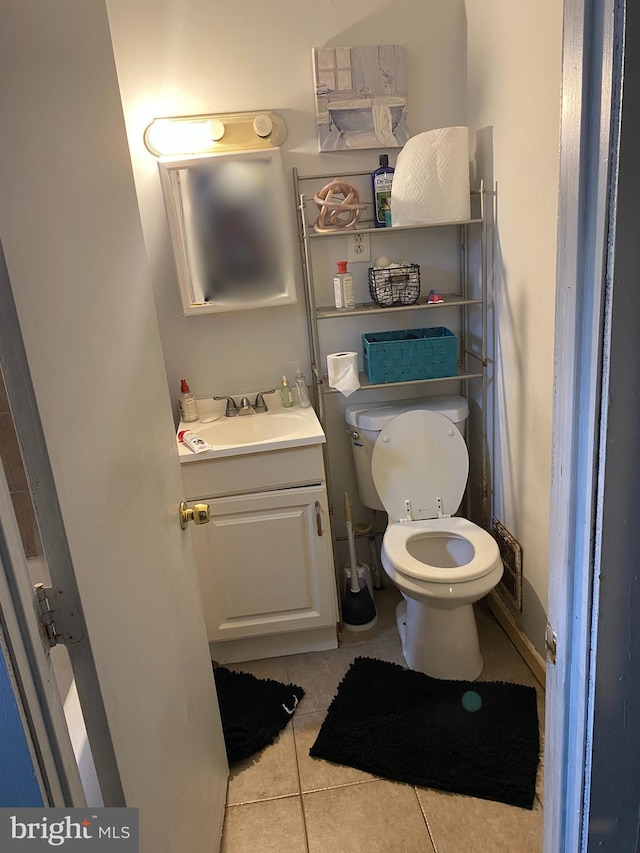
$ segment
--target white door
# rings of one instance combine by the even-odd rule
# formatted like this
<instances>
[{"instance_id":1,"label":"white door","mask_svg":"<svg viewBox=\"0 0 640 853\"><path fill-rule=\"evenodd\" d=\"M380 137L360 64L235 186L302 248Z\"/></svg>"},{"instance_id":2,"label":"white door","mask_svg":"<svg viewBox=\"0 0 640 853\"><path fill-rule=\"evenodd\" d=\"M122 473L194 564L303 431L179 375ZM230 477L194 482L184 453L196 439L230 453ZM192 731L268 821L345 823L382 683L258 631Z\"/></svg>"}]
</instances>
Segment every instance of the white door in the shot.
<instances>
[{"instance_id":1,"label":"white door","mask_svg":"<svg viewBox=\"0 0 640 853\"><path fill-rule=\"evenodd\" d=\"M178 507L183 491L170 404L104 3L81 0L8 0L0 6L0 232L20 326L8 325L8 282L0 276L2 352L11 363L6 374L10 400L23 413L16 418L21 440L32 460L45 452L40 435L27 431L24 368L14 362L22 334L52 476L68 547L68 559L62 559L59 536L43 536L53 585L76 583L86 626L86 639L71 648L75 676L106 804L119 804L118 784L125 804L139 807L143 853L206 852L217 849L226 792L227 768L190 535L179 528ZM38 514L46 522L52 501L42 501L40 483L27 463Z\"/></svg>"},{"instance_id":2,"label":"white door","mask_svg":"<svg viewBox=\"0 0 640 853\"><path fill-rule=\"evenodd\" d=\"M635 43L638 27L637 14L627 18L628 6L611 0L589 5L579 0L565 0L555 353L553 473L549 572L547 696L545 755L544 851L636 850L638 838L638 766L637 595L637 438L638 408L635 373L638 361L637 158L637 76Z\"/></svg>"},{"instance_id":3,"label":"white door","mask_svg":"<svg viewBox=\"0 0 640 853\"><path fill-rule=\"evenodd\" d=\"M193 536L209 639L215 642L335 625L334 605L335 591L326 491L324 484L256 494L210 499L211 523L193 530Z\"/></svg>"}]
</instances>

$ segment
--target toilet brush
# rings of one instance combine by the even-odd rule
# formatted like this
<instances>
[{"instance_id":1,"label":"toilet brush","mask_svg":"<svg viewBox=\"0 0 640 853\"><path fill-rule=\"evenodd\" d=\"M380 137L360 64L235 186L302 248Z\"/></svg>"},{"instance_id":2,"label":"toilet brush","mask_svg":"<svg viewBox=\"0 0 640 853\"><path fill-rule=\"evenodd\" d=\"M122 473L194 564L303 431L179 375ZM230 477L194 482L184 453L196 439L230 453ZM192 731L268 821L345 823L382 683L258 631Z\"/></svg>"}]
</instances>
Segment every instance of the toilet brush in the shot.
<instances>
[{"instance_id":1,"label":"toilet brush","mask_svg":"<svg viewBox=\"0 0 640 853\"><path fill-rule=\"evenodd\" d=\"M349 550L349 576L342 599L342 619L345 629L352 631L363 631L374 627L377 621L376 608L363 571L359 571L357 559L349 496L345 492L345 512L347 535Z\"/></svg>"}]
</instances>

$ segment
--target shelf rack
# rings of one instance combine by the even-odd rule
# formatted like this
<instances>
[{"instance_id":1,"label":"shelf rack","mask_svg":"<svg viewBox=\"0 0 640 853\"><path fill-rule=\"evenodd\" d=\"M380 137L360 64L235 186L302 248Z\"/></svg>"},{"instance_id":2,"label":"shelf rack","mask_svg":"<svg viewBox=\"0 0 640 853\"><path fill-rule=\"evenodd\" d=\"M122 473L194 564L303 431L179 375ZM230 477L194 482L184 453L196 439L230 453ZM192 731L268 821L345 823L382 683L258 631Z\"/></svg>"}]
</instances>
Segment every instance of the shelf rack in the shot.
<instances>
[{"instance_id":1,"label":"shelf rack","mask_svg":"<svg viewBox=\"0 0 640 853\"><path fill-rule=\"evenodd\" d=\"M328 182L334 179L368 178L370 173L366 171L356 171L327 175L310 174L301 176L295 167L293 177L304 282L305 302L312 376L312 398L321 423L326 430L324 395L339 392L329 386L320 364L321 354L319 323L378 314L417 311L427 312L459 309L461 316L461 326L458 370L456 375L433 379L375 384L369 382L366 374L360 373L361 390L409 385L423 385L457 381L463 384L465 397L470 400L470 382L481 381L482 523L488 530L490 518L490 482L487 438L487 287L488 271L486 202L487 194L483 181L471 194L476 198L475 206L479 208L479 216L462 221L430 223L421 225L394 226L383 229L367 226L345 230L316 232L309 224L306 205L311 201L303 191L305 184L314 181ZM459 232L460 260L460 292L442 294L444 302L428 303L424 297L409 306L381 307L371 302L357 303L354 310L339 311L333 306L320 306L316 304L312 254L312 245L315 241L339 239L355 234L368 234L380 236L409 231L421 231L456 227ZM480 253L480 296L473 295L470 288L469 245L471 228L479 231ZM481 332L479 341L471 347L469 326L470 310L481 311Z\"/></svg>"}]
</instances>

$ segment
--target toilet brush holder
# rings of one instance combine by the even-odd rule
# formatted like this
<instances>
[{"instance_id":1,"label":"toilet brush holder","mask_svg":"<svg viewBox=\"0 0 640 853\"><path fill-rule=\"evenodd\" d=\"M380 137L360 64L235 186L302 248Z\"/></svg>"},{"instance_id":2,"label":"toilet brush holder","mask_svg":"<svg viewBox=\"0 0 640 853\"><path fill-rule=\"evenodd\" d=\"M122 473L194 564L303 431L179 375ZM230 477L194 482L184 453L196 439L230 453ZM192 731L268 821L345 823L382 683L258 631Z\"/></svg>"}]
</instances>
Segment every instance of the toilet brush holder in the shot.
<instances>
[{"instance_id":1,"label":"toilet brush holder","mask_svg":"<svg viewBox=\"0 0 640 853\"><path fill-rule=\"evenodd\" d=\"M372 574L370 568L367 564L359 563L357 571L358 581L361 588L367 587L372 600L374 597L374 590ZM351 567L344 567L344 583L343 590L346 590L350 583L351 573Z\"/></svg>"},{"instance_id":2,"label":"toilet brush holder","mask_svg":"<svg viewBox=\"0 0 640 853\"><path fill-rule=\"evenodd\" d=\"M377 624L377 614L374 601L374 593L371 572L368 564L358 564L357 571L357 579L360 593L352 593L351 567L344 567L344 581L342 600L342 622L344 629L350 632L358 632L370 630Z\"/></svg>"}]
</instances>

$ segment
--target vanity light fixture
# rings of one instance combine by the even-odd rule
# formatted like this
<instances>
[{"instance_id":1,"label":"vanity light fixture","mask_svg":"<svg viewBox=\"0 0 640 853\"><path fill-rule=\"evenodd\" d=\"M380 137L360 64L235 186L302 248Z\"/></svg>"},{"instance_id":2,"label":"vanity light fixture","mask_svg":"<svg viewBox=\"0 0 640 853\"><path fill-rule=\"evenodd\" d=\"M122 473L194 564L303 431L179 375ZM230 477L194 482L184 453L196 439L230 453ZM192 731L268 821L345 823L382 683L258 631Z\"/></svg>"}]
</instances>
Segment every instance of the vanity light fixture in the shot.
<instances>
[{"instance_id":1,"label":"vanity light fixture","mask_svg":"<svg viewBox=\"0 0 640 853\"><path fill-rule=\"evenodd\" d=\"M169 156L192 155L271 148L280 146L286 137L286 127L281 117L272 111L159 118L154 119L145 130L144 135L145 146L153 155L161 157Z\"/></svg>"}]
</instances>

